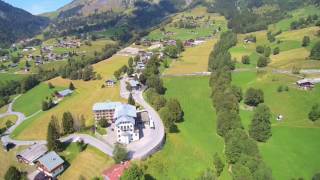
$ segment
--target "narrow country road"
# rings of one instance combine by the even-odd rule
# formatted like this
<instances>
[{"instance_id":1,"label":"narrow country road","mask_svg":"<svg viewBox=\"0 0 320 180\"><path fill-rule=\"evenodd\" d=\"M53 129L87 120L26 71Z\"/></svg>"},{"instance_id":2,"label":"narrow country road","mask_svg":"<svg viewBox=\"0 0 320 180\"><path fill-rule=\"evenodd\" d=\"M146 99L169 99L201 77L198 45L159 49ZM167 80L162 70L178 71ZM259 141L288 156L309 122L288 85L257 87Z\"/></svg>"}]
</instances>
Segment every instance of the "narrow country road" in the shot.
<instances>
[{"instance_id":1,"label":"narrow country road","mask_svg":"<svg viewBox=\"0 0 320 180\"><path fill-rule=\"evenodd\" d=\"M143 95L143 90L139 91L135 91L133 94L133 97L137 103L144 107L149 114L154 123L155 127L152 131L152 137L146 137L140 141L136 143L130 144L127 146L131 159L143 159L147 157L155 152L162 147L165 135L164 126L157 112L144 100ZM48 143L44 140L27 141L19 140L15 140L10 137L11 133L22 123L41 111L39 111L32 115L27 117L22 113L18 112L14 112L12 108L13 104L21 95L15 98L8 106L7 112L0 114L0 118L5 117L11 115L17 115L18 119L15 124L11 127L2 135L1 140L3 144L12 143L18 146L31 145L36 143L43 144ZM89 135L85 134L72 134L65 137L60 138L60 141L65 142L73 142L77 141L82 140L86 143L98 149L109 156L113 156L113 146L99 139ZM125 79L120 81L120 96L127 99L129 95L129 93L126 89Z\"/></svg>"}]
</instances>

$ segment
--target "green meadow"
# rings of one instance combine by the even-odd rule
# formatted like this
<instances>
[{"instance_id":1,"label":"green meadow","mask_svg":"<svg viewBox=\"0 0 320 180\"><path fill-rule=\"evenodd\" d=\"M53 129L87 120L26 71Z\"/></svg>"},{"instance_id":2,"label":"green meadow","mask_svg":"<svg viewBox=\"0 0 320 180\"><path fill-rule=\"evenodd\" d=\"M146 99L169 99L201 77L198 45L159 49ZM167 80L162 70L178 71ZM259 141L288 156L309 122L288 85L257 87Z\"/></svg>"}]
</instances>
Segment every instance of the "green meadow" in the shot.
<instances>
[{"instance_id":1,"label":"green meadow","mask_svg":"<svg viewBox=\"0 0 320 180\"><path fill-rule=\"evenodd\" d=\"M320 138L320 123L312 123L307 116L313 104L320 101L320 86L317 86L313 91L304 91L297 88L293 83L298 79L284 75L279 75L268 73L242 72L233 74L233 83L243 88L243 91L250 87L259 88L264 91L265 98L265 102L270 108L272 112L272 137L265 143L260 143L259 145L263 158L270 168L271 166L275 179L288 179L302 177L309 180L315 173L320 171L320 157L317 152L320 147L320 141L316 140ZM249 125L252 117L252 112L244 109L244 105L241 103L241 115L243 123L247 129ZM290 90L287 92L277 92L277 88L281 85L288 86ZM276 122L276 116L280 114L285 118L280 122Z\"/></svg>"},{"instance_id":2,"label":"green meadow","mask_svg":"<svg viewBox=\"0 0 320 180\"><path fill-rule=\"evenodd\" d=\"M27 92L17 99L13 106L14 111L22 112L23 113L27 116L29 116L41 110L42 106L42 101L46 99L47 97L51 97L54 92L57 91L64 89L60 87L56 87L52 89L49 89L48 84L44 83L41 83L41 84L35 87Z\"/></svg>"},{"instance_id":3,"label":"green meadow","mask_svg":"<svg viewBox=\"0 0 320 180\"><path fill-rule=\"evenodd\" d=\"M14 80L20 80L24 78L25 77L27 76L25 75L16 74L6 73L0 73L0 83L2 82Z\"/></svg>"},{"instance_id":4,"label":"green meadow","mask_svg":"<svg viewBox=\"0 0 320 180\"><path fill-rule=\"evenodd\" d=\"M166 142L163 149L159 152L155 154L145 162L148 167L146 172L149 173L157 179L193 179L195 178L208 168L213 166L213 156L216 152L223 158L223 153L224 143L222 138L216 134L216 117L210 97L210 88L208 84L208 77L177 77L175 78L166 78L164 82L167 89L166 96L168 98L177 98L181 103L184 113L184 121L178 124L179 133L167 134ZM229 174L226 167L222 175L222 179L230 179Z\"/></svg>"}]
</instances>

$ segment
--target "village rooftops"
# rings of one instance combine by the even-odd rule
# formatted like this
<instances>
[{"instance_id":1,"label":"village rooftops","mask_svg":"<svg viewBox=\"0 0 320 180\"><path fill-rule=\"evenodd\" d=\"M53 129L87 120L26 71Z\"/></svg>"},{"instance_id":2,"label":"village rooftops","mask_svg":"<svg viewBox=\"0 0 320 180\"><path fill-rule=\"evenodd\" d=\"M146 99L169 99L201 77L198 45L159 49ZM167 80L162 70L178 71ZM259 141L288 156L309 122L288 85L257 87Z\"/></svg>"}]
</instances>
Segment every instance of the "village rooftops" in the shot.
<instances>
[{"instance_id":1,"label":"village rooftops","mask_svg":"<svg viewBox=\"0 0 320 180\"><path fill-rule=\"evenodd\" d=\"M128 104L121 104L123 105L119 106L115 109L114 117L112 118L117 119L121 117L126 116L127 116L135 118L137 117L137 114L136 107Z\"/></svg>"},{"instance_id":2,"label":"village rooftops","mask_svg":"<svg viewBox=\"0 0 320 180\"><path fill-rule=\"evenodd\" d=\"M42 165L50 172L54 170L58 167L64 163L64 161L56 152L52 151L48 153L39 159L38 162Z\"/></svg>"},{"instance_id":3,"label":"village rooftops","mask_svg":"<svg viewBox=\"0 0 320 180\"><path fill-rule=\"evenodd\" d=\"M119 106L121 106L121 103L119 102L104 102L102 103L95 103L93 107L93 111L97 111L110 110L114 110Z\"/></svg>"},{"instance_id":4,"label":"village rooftops","mask_svg":"<svg viewBox=\"0 0 320 180\"><path fill-rule=\"evenodd\" d=\"M48 150L46 146L41 144L34 144L21 152L17 154L17 158L20 160L27 161L27 163L33 163L47 152Z\"/></svg>"}]
</instances>

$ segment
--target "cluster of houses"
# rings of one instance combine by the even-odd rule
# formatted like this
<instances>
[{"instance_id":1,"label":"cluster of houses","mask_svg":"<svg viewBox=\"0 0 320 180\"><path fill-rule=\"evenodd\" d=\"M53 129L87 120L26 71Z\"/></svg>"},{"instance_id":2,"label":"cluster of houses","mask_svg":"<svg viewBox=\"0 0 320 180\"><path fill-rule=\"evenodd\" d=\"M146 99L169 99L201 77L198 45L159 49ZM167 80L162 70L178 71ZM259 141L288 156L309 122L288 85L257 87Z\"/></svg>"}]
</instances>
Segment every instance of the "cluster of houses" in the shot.
<instances>
[{"instance_id":1,"label":"cluster of houses","mask_svg":"<svg viewBox=\"0 0 320 180\"><path fill-rule=\"evenodd\" d=\"M45 146L47 145L39 144L35 144L17 154L16 157L20 163L24 163L29 165L36 166L38 170L42 173L43 173L44 177L53 178L57 177L58 175L64 171L65 165L64 167L65 162L64 161L56 152L52 151L49 152L47 147Z\"/></svg>"},{"instance_id":2,"label":"cluster of houses","mask_svg":"<svg viewBox=\"0 0 320 180\"><path fill-rule=\"evenodd\" d=\"M66 48L79 48L81 45L81 40L75 39L69 39L65 40L58 40L58 42L55 46L55 47Z\"/></svg>"}]
</instances>

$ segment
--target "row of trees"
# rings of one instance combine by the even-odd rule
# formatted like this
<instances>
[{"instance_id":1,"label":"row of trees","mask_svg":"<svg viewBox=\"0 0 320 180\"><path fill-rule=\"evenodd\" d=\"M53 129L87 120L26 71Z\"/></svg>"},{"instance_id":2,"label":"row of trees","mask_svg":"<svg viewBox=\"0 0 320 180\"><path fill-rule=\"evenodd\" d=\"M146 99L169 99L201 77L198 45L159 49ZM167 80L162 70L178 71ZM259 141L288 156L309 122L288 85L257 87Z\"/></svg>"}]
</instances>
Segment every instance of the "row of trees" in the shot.
<instances>
[{"instance_id":1,"label":"row of trees","mask_svg":"<svg viewBox=\"0 0 320 180\"><path fill-rule=\"evenodd\" d=\"M234 179L259 179L263 177L263 179L272 179L271 171L265 164L261 158L256 141L254 139L259 140L266 136L265 134L260 132L259 130L263 130L264 125L262 122L267 121L268 116L260 111L265 112L265 106L259 107L256 111L250 127L250 137L244 129L239 114L239 103L242 99L242 92L240 88L231 85L232 78L231 71L233 68L231 57L228 51L235 43L236 41L234 37L237 36L232 32L227 32L222 34L219 42L215 45L214 49L209 58L209 68L212 72L210 80L210 85L212 88L212 96L213 104L216 110L217 116L217 133L224 138L225 144L225 153L227 161L231 166ZM250 98L247 90L245 100Z\"/></svg>"},{"instance_id":2,"label":"row of trees","mask_svg":"<svg viewBox=\"0 0 320 180\"><path fill-rule=\"evenodd\" d=\"M65 135L73 133L76 131L80 131L84 129L85 127L85 120L83 116L77 119L76 120L70 112L64 112L63 114L61 124L57 117L53 116L51 118L50 122L48 126L47 137L47 145L49 150L60 151L62 150L62 144L59 140L59 138L63 135Z\"/></svg>"},{"instance_id":3,"label":"row of trees","mask_svg":"<svg viewBox=\"0 0 320 180\"><path fill-rule=\"evenodd\" d=\"M320 21L316 21L318 20L318 15L316 14L312 15L310 15L306 18L301 18L298 20L291 22L290 26L292 30L301 29L306 27L312 24L316 24L315 23L320 25Z\"/></svg>"}]
</instances>

